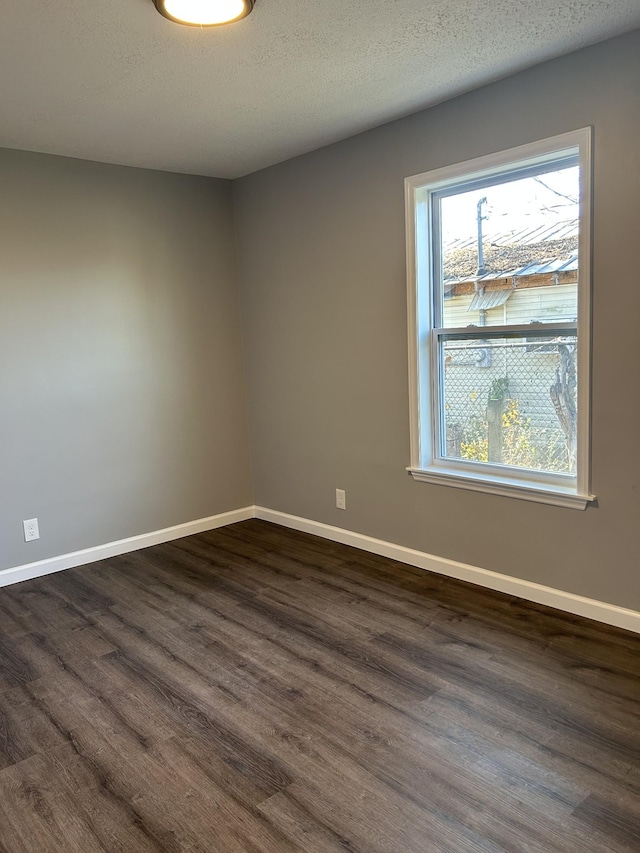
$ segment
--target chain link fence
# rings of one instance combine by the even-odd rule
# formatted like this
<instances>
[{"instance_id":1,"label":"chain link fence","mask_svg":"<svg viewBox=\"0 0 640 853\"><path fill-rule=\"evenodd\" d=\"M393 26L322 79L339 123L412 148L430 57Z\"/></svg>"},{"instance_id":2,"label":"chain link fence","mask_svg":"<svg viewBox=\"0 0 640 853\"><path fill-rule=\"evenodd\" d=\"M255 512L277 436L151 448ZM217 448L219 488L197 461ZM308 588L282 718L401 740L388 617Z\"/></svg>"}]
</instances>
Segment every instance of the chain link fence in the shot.
<instances>
[{"instance_id":1,"label":"chain link fence","mask_svg":"<svg viewBox=\"0 0 640 853\"><path fill-rule=\"evenodd\" d=\"M576 465L576 338L556 339L533 337L512 339L463 341L443 341L445 426L446 455L455 458L575 475Z\"/></svg>"}]
</instances>

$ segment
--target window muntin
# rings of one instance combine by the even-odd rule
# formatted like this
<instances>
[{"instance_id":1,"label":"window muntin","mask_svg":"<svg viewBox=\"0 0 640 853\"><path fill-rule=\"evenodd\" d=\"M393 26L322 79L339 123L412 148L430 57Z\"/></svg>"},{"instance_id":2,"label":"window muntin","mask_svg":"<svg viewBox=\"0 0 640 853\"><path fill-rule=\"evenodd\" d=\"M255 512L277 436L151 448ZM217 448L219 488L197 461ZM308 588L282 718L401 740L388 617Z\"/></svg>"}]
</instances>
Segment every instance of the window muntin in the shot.
<instances>
[{"instance_id":1,"label":"window muntin","mask_svg":"<svg viewBox=\"0 0 640 853\"><path fill-rule=\"evenodd\" d=\"M415 324L415 337L410 344L412 423L412 472L416 478L478 488L566 505L585 506L588 500L589 352L589 313L590 131L586 130L407 180L410 320Z\"/></svg>"}]
</instances>

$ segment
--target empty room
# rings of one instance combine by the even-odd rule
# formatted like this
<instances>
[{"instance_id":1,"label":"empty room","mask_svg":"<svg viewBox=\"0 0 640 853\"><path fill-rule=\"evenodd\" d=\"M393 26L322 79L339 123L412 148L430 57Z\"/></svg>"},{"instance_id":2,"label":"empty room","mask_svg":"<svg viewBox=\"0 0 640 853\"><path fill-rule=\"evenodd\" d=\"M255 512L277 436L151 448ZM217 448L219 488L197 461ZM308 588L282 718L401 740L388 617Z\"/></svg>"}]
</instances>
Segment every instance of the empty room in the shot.
<instances>
[{"instance_id":1,"label":"empty room","mask_svg":"<svg viewBox=\"0 0 640 853\"><path fill-rule=\"evenodd\" d=\"M446 0L114 0L100 3L23 1L5 8L0 39L0 853L639 853L640 843L640 287L640 6L637 0L575 0L571 4Z\"/></svg>"}]
</instances>

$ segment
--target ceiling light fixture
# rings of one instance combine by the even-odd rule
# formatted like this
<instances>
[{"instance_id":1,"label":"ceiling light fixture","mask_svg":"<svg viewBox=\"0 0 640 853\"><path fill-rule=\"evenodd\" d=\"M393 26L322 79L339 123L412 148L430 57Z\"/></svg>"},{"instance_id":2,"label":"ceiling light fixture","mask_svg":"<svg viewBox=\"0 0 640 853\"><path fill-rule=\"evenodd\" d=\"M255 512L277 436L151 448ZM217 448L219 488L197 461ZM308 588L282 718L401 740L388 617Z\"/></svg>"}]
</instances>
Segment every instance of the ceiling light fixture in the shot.
<instances>
[{"instance_id":1,"label":"ceiling light fixture","mask_svg":"<svg viewBox=\"0 0 640 853\"><path fill-rule=\"evenodd\" d=\"M180 24L204 27L217 26L234 22L246 17L252 10L254 5L254 0L154 0L155 5L160 14L172 21Z\"/></svg>"}]
</instances>

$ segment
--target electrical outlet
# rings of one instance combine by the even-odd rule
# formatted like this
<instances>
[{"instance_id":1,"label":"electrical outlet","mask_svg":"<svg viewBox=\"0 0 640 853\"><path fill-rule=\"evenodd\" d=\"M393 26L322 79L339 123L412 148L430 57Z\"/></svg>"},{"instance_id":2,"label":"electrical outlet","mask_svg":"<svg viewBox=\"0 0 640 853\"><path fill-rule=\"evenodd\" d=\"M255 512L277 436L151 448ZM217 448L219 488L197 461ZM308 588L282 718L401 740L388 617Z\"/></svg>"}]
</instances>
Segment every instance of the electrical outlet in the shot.
<instances>
[{"instance_id":1,"label":"electrical outlet","mask_svg":"<svg viewBox=\"0 0 640 853\"><path fill-rule=\"evenodd\" d=\"M40 538L38 522L38 518L35 518L23 521L24 535L25 542L29 542Z\"/></svg>"},{"instance_id":2,"label":"electrical outlet","mask_svg":"<svg viewBox=\"0 0 640 853\"><path fill-rule=\"evenodd\" d=\"M336 507L339 509L346 510L346 494L345 490L340 489L336 489Z\"/></svg>"}]
</instances>

